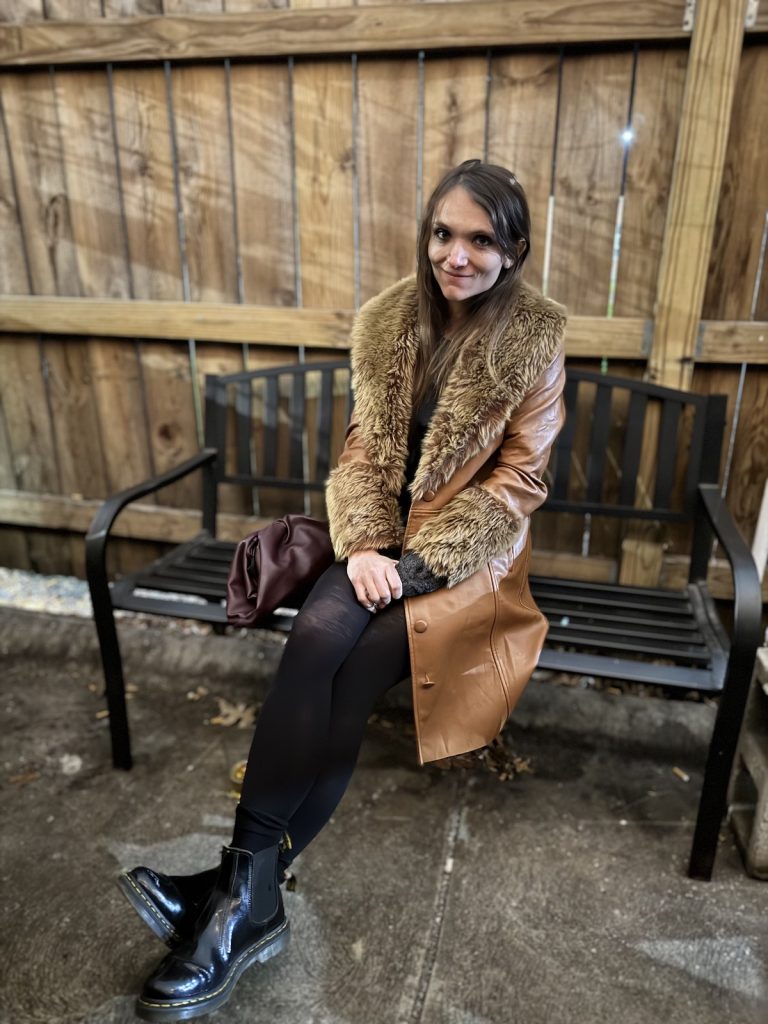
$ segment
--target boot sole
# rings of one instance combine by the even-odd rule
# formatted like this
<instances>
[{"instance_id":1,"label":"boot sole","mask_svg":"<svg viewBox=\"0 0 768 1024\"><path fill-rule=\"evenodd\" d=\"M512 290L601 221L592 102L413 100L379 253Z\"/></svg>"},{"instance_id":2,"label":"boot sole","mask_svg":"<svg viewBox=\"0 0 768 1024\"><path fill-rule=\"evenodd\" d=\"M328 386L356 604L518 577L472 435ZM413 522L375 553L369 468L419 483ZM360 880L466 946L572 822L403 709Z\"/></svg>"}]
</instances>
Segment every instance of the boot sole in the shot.
<instances>
[{"instance_id":1,"label":"boot sole","mask_svg":"<svg viewBox=\"0 0 768 1024\"><path fill-rule=\"evenodd\" d=\"M194 999L164 1002L143 999L139 997L136 1003L136 1014L142 1020L150 1022L167 1022L185 1020L208 1014L224 1005L230 998L241 975L256 962L264 963L281 952L288 946L290 935L289 921L285 919L280 926L242 954L235 963L226 979L216 991L207 996Z\"/></svg>"},{"instance_id":2,"label":"boot sole","mask_svg":"<svg viewBox=\"0 0 768 1024\"><path fill-rule=\"evenodd\" d=\"M140 918L161 941L171 948L181 940L179 934L161 913L139 885L132 878L128 872L124 872L117 880L118 887Z\"/></svg>"}]
</instances>

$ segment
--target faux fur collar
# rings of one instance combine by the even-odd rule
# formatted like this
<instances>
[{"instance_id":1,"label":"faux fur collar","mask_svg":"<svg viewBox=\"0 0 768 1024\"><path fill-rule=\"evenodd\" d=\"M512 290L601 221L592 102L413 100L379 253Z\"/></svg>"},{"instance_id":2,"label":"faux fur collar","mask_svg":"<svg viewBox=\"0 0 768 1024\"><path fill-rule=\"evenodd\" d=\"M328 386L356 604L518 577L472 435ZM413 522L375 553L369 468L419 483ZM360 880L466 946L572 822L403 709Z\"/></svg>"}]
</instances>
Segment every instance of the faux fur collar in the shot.
<instances>
[{"instance_id":1,"label":"faux fur collar","mask_svg":"<svg viewBox=\"0 0 768 1024\"><path fill-rule=\"evenodd\" d=\"M489 374L485 360L486 342L482 338L466 350L448 378L423 441L421 459L410 489L414 499L420 499L426 491L440 489L460 467L485 447L501 431L512 413L556 354L561 341L565 322L565 309L522 282L497 372L498 383ZM417 351L416 317L417 297L415 276L410 276L381 293L362 306L352 330L353 387L361 437L370 460L381 470L386 489L398 494L404 481L414 370Z\"/></svg>"}]
</instances>

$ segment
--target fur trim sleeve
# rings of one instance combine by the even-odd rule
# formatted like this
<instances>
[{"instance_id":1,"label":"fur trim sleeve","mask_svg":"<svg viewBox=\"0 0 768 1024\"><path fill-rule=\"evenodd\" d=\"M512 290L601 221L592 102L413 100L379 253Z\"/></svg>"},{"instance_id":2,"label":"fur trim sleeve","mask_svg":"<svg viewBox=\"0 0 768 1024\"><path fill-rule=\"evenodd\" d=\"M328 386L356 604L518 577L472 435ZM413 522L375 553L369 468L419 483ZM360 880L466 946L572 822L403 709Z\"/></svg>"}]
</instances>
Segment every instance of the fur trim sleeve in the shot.
<instances>
[{"instance_id":1,"label":"fur trim sleeve","mask_svg":"<svg viewBox=\"0 0 768 1024\"><path fill-rule=\"evenodd\" d=\"M331 539L337 560L343 560L358 551L370 548L383 549L399 546L404 538L399 504L396 498L384 485L381 472L365 461L351 460L341 464L331 472L326 485L326 503Z\"/></svg>"},{"instance_id":2,"label":"fur trim sleeve","mask_svg":"<svg viewBox=\"0 0 768 1024\"><path fill-rule=\"evenodd\" d=\"M428 518L407 546L409 550L419 554L434 575L448 578L448 587L454 586L480 569L501 552L511 548L522 525L522 519L513 513L510 507L482 486L471 486L454 496L443 509Z\"/></svg>"}]
</instances>

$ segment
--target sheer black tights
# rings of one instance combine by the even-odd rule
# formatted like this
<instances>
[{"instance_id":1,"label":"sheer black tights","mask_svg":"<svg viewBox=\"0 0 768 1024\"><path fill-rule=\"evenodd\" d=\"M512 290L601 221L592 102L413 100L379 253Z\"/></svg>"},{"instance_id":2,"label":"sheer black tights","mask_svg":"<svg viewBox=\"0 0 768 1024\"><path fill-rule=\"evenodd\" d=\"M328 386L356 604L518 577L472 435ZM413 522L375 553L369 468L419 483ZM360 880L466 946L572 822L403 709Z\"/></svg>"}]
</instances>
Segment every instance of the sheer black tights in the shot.
<instances>
[{"instance_id":1,"label":"sheer black tights","mask_svg":"<svg viewBox=\"0 0 768 1024\"><path fill-rule=\"evenodd\" d=\"M352 775L369 715L378 698L410 672L403 601L393 601L386 609L370 615L357 601L344 564L335 562L318 580L293 624L273 686L260 712L249 755L232 844L255 852L277 842L285 830L292 840L291 858L301 851L325 825L338 804Z\"/></svg>"}]
</instances>

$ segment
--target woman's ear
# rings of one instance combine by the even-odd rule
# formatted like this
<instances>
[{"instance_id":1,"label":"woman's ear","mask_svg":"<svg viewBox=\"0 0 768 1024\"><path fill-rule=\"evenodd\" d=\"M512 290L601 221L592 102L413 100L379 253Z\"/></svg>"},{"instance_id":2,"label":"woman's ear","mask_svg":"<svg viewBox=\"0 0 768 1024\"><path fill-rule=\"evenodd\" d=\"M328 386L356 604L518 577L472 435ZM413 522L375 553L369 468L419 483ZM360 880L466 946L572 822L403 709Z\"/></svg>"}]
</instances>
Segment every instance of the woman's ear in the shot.
<instances>
[{"instance_id":1,"label":"woman's ear","mask_svg":"<svg viewBox=\"0 0 768 1024\"><path fill-rule=\"evenodd\" d=\"M514 264L518 262L525 252L527 247L525 239L521 238L518 242L515 248L515 254L516 258L513 260L512 256L505 255L503 262L504 269L510 269Z\"/></svg>"}]
</instances>

